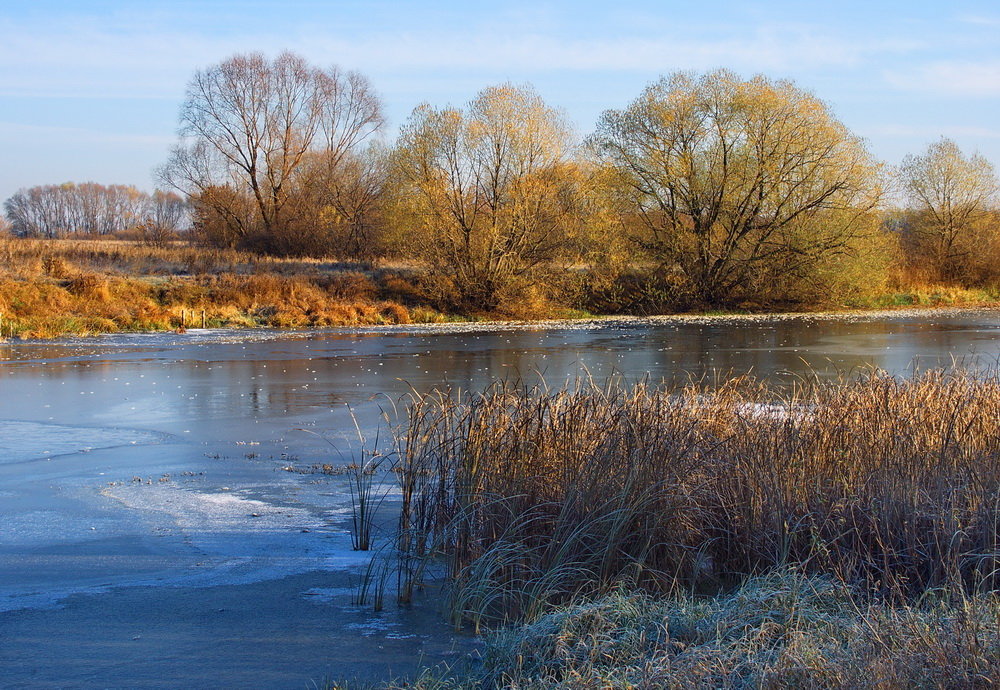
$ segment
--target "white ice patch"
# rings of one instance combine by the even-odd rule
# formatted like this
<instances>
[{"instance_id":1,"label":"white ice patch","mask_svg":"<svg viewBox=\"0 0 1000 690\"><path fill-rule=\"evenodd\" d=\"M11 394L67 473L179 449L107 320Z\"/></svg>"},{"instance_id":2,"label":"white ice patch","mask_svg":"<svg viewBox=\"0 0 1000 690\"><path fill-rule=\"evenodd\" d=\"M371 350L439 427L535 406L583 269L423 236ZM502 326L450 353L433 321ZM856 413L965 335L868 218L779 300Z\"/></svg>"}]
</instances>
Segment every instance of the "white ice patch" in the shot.
<instances>
[{"instance_id":1,"label":"white ice patch","mask_svg":"<svg viewBox=\"0 0 1000 690\"><path fill-rule=\"evenodd\" d=\"M162 440L163 436L152 432L128 429L83 427L22 421L0 420L0 464L22 462L56 456L122 446L155 443Z\"/></svg>"},{"instance_id":2,"label":"white ice patch","mask_svg":"<svg viewBox=\"0 0 1000 690\"><path fill-rule=\"evenodd\" d=\"M145 485L138 483L109 487L102 493L118 500L130 509L165 514L178 529L191 536L221 534L263 535L314 526L315 518L307 509L272 504L264 501L245 497L233 492L203 492L184 489L172 484Z\"/></svg>"},{"instance_id":3,"label":"white ice patch","mask_svg":"<svg viewBox=\"0 0 1000 690\"><path fill-rule=\"evenodd\" d=\"M357 593L355 588L324 588L316 587L305 591L301 595L317 603L330 603L337 599L341 599L345 597L354 597Z\"/></svg>"},{"instance_id":4,"label":"white ice patch","mask_svg":"<svg viewBox=\"0 0 1000 690\"><path fill-rule=\"evenodd\" d=\"M147 517L155 533L180 539L205 557L196 574L189 573L183 578L186 583L221 584L254 581L317 569L358 568L370 559L371 553L352 551L348 527L333 527L326 519L332 513L339 513L338 506L319 514L312 510L247 497L234 490L210 492L192 491L170 483L147 485L137 483L107 487L102 493L121 502L126 507Z\"/></svg>"}]
</instances>

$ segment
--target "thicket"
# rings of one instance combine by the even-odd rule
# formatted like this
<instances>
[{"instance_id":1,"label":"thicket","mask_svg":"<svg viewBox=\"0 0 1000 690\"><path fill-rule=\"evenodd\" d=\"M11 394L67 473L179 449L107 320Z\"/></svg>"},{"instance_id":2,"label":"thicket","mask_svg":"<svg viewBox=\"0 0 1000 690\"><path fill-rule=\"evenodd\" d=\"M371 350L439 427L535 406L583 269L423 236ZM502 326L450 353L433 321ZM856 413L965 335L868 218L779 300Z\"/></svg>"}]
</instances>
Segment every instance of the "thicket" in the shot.
<instances>
[{"instance_id":1,"label":"thicket","mask_svg":"<svg viewBox=\"0 0 1000 690\"><path fill-rule=\"evenodd\" d=\"M942 139L930 145L924 154L907 156L898 170L899 181L908 203L907 208L896 216L896 227L902 241L906 265L911 272L923 274L928 280L965 285L983 285L996 280L1000 256L1000 211L997 207L997 182L993 166L979 154L966 155L950 140Z\"/></svg>"},{"instance_id":2,"label":"thicket","mask_svg":"<svg viewBox=\"0 0 1000 690\"><path fill-rule=\"evenodd\" d=\"M287 52L272 61L258 54L236 56L194 75L181 112L183 138L161 178L190 195L198 237L210 244L282 255L330 254L353 259L388 257L418 263L432 279L438 309L502 311L506 305L555 303L598 311L649 311L860 300L903 282L948 282L980 287L996 280L994 262L973 259L967 247L996 245L996 178L991 166L978 156L964 157L951 142L939 143L889 176L824 102L790 82L758 77L743 79L725 69L705 74L676 73L651 85L626 109L606 111L592 136L580 142L561 111L545 103L531 87L505 84L482 90L466 107L417 106L393 145L373 144L383 124L382 105L368 81L356 73L314 67ZM907 213L888 223L883 191L894 179L906 196ZM950 248L941 255L942 233Z\"/></svg>"}]
</instances>

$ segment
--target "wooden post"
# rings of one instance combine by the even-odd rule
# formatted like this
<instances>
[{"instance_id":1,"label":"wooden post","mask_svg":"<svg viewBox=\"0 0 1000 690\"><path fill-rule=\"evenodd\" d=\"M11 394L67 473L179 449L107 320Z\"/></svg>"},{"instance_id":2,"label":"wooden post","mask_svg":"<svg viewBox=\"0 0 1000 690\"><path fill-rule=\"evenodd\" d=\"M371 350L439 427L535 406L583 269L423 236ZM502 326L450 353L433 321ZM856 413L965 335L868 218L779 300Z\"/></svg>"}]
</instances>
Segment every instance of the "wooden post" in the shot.
<instances>
[{"instance_id":1,"label":"wooden post","mask_svg":"<svg viewBox=\"0 0 1000 690\"><path fill-rule=\"evenodd\" d=\"M203 309L201 313L201 328L204 329L206 328L206 311Z\"/></svg>"},{"instance_id":2,"label":"wooden post","mask_svg":"<svg viewBox=\"0 0 1000 690\"><path fill-rule=\"evenodd\" d=\"M186 326L186 310L182 308L181 317L181 325L180 323L181 328L185 328Z\"/></svg>"}]
</instances>

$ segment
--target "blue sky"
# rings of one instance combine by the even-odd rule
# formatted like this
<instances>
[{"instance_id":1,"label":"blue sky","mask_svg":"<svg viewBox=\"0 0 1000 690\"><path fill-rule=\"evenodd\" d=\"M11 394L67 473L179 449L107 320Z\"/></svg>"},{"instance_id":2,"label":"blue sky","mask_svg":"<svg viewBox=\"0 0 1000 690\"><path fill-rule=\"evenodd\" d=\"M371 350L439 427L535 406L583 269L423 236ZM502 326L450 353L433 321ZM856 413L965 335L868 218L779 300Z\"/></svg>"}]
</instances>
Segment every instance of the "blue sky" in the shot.
<instances>
[{"instance_id":1,"label":"blue sky","mask_svg":"<svg viewBox=\"0 0 1000 690\"><path fill-rule=\"evenodd\" d=\"M419 102L462 104L483 87L503 81L531 82L550 103L564 108L582 136L589 132L603 109L624 107L650 80L673 71L727 67L748 76L757 73L789 78L828 102L840 120L868 140L872 153L892 164L945 134L967 151L978 150L1000 167L1000 2L845 1L841 2L585 2L399 2L219 0L0 0L0 201L22 187L73 180L153 186L152 169L164 160L175 137L178 110L187 81L196 69L214 64L237 52L294 50L313 62L355 69L367 74L383 97L390 120L389 136Z\"/></svg>"}]
</instances>

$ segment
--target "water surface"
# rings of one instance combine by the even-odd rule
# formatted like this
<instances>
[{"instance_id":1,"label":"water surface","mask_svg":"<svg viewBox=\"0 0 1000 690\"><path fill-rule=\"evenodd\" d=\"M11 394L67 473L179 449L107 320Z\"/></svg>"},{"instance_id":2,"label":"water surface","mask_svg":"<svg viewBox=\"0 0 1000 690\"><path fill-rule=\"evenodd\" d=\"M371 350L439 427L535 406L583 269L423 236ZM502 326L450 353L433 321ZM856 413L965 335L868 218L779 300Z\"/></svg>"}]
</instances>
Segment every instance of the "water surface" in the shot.
<instances>
[{"instance_id":1,"label":"water surface","mask_svg":"<svg viewBox=\"0 0 1000 690\"><path fill-rule=\"evenodd\" d=\"M413 609L377 613L350 605L352 585L369 556L350 550L348 488L343 477L303 471L315 464L342 464L358 453L360 434L372 440L383 413L391 416L407 392L446 384L477 390L499 378L558 383L581 376L666 379L751 373L779 382L807 375L836 376L876 366L904 376L916 369L961 361L974 366L990 365L1000 356L1000 316L994 312L960 312L927 317L899 317L874 320L723 320L715 322L619 323L473 332L385 330L300 333L198 331L0 344L0 676L9 687L214 686L301 687L331 676L375 677L412 670L417 664L458 657L471 646L467 636L453 634L439 616L433 596Z\"/></svg>"}]
</instances>

